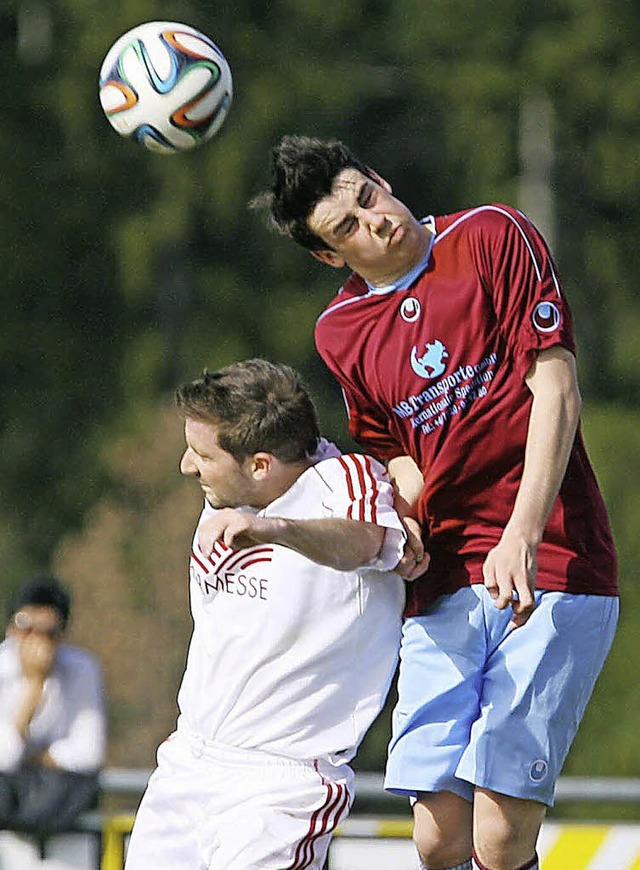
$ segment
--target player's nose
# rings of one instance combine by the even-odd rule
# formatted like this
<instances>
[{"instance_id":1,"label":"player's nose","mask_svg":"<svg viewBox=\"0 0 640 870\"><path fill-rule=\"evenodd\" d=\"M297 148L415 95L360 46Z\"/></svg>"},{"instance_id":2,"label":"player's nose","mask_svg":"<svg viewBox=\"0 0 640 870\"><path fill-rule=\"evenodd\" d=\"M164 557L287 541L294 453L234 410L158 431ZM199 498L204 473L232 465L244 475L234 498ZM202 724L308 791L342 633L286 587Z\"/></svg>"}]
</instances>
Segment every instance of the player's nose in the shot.
<instances>
[{"instance_id":1,"label":"player's nose","mask_svg":"<svg viewBox=\"0 0 640 870\"><path fill-rule=\"evenodd\" d=\"M183 475L192 476L197 475L198 471L196 463L195 463L191 449L187 447L182 457L180 463L180 470Z\"/></svg>"},{"instance_id":2,"label":"player's nose","mask_svg":"<svg viewBox=\"0 0 640 870\"><path fill-rule=\"evenodd\" d=\"M379 236L384 236L388 233L391 223L383 213L377 214L373 211L370 217L370 226L372 232Z\"/></svg>"}]
</instances>

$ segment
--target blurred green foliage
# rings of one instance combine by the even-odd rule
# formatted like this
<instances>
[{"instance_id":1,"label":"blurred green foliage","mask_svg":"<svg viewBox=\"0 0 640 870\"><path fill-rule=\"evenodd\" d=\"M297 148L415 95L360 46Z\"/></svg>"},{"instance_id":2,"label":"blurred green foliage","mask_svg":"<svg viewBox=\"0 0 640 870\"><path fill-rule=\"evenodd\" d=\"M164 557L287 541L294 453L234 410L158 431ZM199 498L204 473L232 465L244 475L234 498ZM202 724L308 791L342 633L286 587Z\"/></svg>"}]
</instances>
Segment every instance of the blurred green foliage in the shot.
<instances>
[{"instance_id":1,"label":"blurred green foliage","mask_svg":"<svg viewBox=\"0 0 640 870\"><path fill-rule=\"evenodd\" d=\"M269 149L285 131L343 138L384 176L417 214L442 213L487 201L517 202L523 165L519 142L523 109L532 97L550 105L553 119L553 166L549 186L555 217L554 251L576 318L580 369L592 454L608 498L620 549L623 587L628 590L617 654L610 660L602 706L591 705L574 769L640 774L630 721L640 705L622 665L632 657L639 616L631 591L637 571L640 302L636 284L640 265L638 119L640 115L640 20L634 0L561 0L549 5L520 0L472 3L461 0L351 0L349 4L327 0L237 0L230 2L127 0L5 0L0 11L0 65L4 94L0 242L4 262L0 346L2 421L0 431L0 549L11 585L29 570L45 567L57 542L109 488L104 445L124 432L143 429L148 411L177 381L242 357L262 355L300 367L317 398L326 431L347 444L340 394L314 353L312 323L342 278L269 233L246 202L267 185ZM220 136L196 153L170 157L154 156L112 132L97 102L97 74L111 42L132 25L154 19L186 21L210 34L224 50L234 71L235 101ZM594 756L586 747L605 729L610 748Z\"/></svg>"}]
</instances>

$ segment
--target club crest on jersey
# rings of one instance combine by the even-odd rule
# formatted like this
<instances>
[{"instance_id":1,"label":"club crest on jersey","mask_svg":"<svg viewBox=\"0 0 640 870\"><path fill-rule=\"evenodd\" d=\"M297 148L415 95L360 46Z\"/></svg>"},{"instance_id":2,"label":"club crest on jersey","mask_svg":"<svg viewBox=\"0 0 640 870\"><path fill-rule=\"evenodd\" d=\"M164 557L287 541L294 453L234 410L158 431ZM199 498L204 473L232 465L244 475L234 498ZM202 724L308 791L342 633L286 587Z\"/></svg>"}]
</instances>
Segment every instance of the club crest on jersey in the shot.
<instances>
[{"instance_id":1,"label":"club crest on jersey","mask_svg":"<svg viewBox=\"0 0 640 870\"><path fill-rule=\"evenodd\" d=\"M421 311L421 306L419 301L413 296L407 296L402 302L400 309L400 317L408 323L413 323L420 317Z\"/></svg>"},{"instance_id":2,"label":"club crest on jersey","mask_svg":"<svg viewBox=\"0 0 640 870\"><path fill-rule=\"evenodd\" d=\"M538 332L545 333L551 333L559 328L561 321L561 314L559 308L554 302L546 301L541 301L535 307L532 316L532 321L535 328Z\"/></svg>"},{"instance_id":3,"label":"club crest on jersey","mask_svg":"<svg viewBox=\"0 0 640 870\"><path fill-rule=\"evenodd\" d=\"M424 344L426 351L422 356L418 356L418 346L413 346L411 354L411 367L416 374L426 379L432 379L440 376L446 370L446 364L444 361L449 355L443 343L438 338L432 343Z\"/></svg>"}]
</instances>

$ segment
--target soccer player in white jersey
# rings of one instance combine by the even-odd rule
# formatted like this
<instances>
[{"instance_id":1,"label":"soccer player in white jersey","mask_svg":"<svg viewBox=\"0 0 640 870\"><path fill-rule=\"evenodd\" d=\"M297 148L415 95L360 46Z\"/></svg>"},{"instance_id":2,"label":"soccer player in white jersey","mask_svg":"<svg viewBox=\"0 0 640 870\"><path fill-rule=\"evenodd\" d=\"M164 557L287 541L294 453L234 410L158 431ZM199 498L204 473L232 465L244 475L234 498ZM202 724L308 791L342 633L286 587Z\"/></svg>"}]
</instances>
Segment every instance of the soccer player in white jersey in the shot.
<instances>
[{"instance_id":1,"label":"soccer player in white jersey","mask_svg":"<svg viewBox=\"0 0 640 870\"><path fill-rule=\"evenodd\" d=\"M314 406L293 369L261 360L246 360L178 388L177 403L185 419L186 450L181 461L181 473L197 478L206 502L194 537L190 563L190 599L194 628L178 698L179 716L176 730L158 749L158 764L139 808L128 850L126 870L322 870L335 826L347 815L353 798L353 776L349 763L365 733L383 705L396 665L405 588L399 574L391 572L403 558L405 530L393 507L393 491L383 466L367 456L346 454L320 437Z\"/></svg>"},{"instance_id":2,"label":"soccer player in white jersey","mask_svg":"<svg viewBox=\"0 0 640 870\"><path fill-rule=\"evenodd\" d=\"M386 787L414 799L415 841L424 867L442 870L537 870L535 845L546 807L552 804L555 783L612 640L618 617L617 559L607 514L579 429L580 405L571 312L548 247L532 223L513 207L491 204L418 220L384 180L341 143L286 135L274 150L272 186L266 197L273 225L329 266L353 270L316 323L316 348L344 391L352 436L366 452L385 462L403 498L410 548L424 569L409 589Z\"/></svg>"}]
</instances>

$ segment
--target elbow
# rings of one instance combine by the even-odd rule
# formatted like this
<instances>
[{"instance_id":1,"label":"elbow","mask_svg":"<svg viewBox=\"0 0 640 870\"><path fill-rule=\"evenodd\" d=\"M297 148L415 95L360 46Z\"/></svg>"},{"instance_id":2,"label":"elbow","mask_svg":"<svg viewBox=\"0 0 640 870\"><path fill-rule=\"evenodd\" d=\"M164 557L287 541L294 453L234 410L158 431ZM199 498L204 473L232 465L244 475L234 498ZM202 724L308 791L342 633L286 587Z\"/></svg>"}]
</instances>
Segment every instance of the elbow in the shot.
<instances>
[{"instance_id":1,"label":"elbow","mask_svg":"<svg viewBox=\"0 0 640 870\"><path fill-rule=\"evenodd\" d=\"M569 425L573 427L574 431L577 430L578 425L582 408L582 398L579 390L576 384L574 389L570 391L565 401L566 412Z\"/></svg>"},{"instance_id":2,"label":"elbow","mask_svg":"<svg viewBox=\"0 0 640 870\"><path fill-rule=\"evenodd\" d=\"M359 564L357 567L362 567L372 565L378 558L381 552L383 546L385 534L385 529L379 526L371 524L366 524L366 534L363 536Z\"/></svg>"},{"instance_id":3,"label":"elbow","mask_svg":"<svg viewBox=\"0 0 640 870\"><path fill-rule=\"evenodd\" d=\"M382 550L385 533L384 528L368 522L358 522L359 532L357 539L350 538L347 545L335 549L329 566L338 571L354 571L374 564Z\"/></svg>"}]
</instances>

